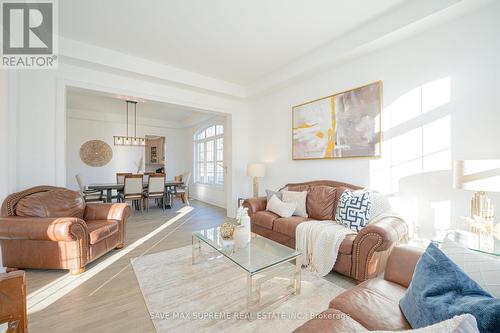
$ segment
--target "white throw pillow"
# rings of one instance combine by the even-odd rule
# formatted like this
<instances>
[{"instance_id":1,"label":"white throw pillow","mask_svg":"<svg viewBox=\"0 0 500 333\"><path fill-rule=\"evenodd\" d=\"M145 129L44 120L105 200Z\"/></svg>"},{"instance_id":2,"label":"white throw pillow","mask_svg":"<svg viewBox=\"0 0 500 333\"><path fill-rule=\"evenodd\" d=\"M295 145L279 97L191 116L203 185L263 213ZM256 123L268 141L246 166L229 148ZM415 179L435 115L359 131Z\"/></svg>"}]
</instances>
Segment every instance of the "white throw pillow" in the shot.
<instances>
[{"instance_id":1,"label":"white throw pillow","mask_svg":"<svg viewBox=\"0 0 500 333\"><path fill-rule=\"evenodd\" d=\"M372 191L370 199L371 199L371 209L370 218L368 222L369 223L377 217L381 215L389 212L393 210L390 203L387 197L384 195L380 193Z\"/></svg>"},{"instance_id":2,"label":"white throw pillow","mask_svg":"<svg viewBox=\"0 0 500 333\"><path fill-rule=\"evenodd\" d=\"M445 240L441 246L441 250L472 279L479 284L479 286L496 298L500 298L500 260L492 256L486 254L471 250L464 245L447 239Z\"/></svg>"},{"instance_id":3,"label":"white throw pillow","mask_svg":"<svg viewBox=\"0 0 500 333\"><path fill-rule=\"evenodd\" d=\"M296 205L296 209L293 215L303 217L308 217L306 208L307 192L307 191L298 192L294 191L283 191L282 200L287 203L295 203Z\"/></svg>"},{"instance_id":4,"label":"white throw pillow","mask_svg":"<svg viewBox=\"0 0 500 333\"><path fill-rule=\"evenodd\" d=\"M362 332L365 333L407 333L479 333L476 320L474 316L470 314L461 314L463 315L456 316L450 319L428 326L417 329L401 331L378 331Z\"/></svg>"},{"instance_id":5,"label":"white throw pillow","mask_svg":"<svg viewBox=\"0 0 500 333\"><path fill-rule=\"evenodd\" d=\"M276 195L273 195L267 204L267 210L272 212L282 217L288 217L292 216L292 215L296 209L296 204L294 203L286 203L278 199Z\"/></svg>"},{"instance_id":6,"label":"white throw pillow","mask_svg":"<svg viewBox=\"0 0 500 333\"><path fill-rule=\"evenodd\" d=\"M368 224L372 222L377 217L381 215L392 211L392 206L387 196L377 191L373 190L369 188L363 188L363 189L352 191L357 194L366 192L370 192L371 208L370 217L368 221Z\"/></svg>"}]
</instances>

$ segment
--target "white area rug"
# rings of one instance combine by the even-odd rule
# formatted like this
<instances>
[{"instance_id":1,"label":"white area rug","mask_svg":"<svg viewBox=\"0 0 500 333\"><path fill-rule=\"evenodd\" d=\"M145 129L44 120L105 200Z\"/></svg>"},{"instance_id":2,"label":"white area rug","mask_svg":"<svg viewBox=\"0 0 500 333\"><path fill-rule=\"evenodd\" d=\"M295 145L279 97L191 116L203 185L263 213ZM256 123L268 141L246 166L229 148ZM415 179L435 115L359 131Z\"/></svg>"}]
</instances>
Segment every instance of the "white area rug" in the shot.
<instances>
[{"instance_id":1,"label":"white area rug","mask_svg":"<svg viewBox=\"0 0 500 333\"><path fill-rule=\"evenodd\" d=\"M157 333L186 332L270 332L276 333L290 332L316 314L326 310L330 300L343 291L342 287L336 285L305 270L302 270L302 285L301 294L272 305L261 312L258 319L249 322L244 316L246 305L246 272L227 259L221 258L210 260L200 259L194 266L191 262L191 247L188 246L132 259L132 264ZM271 290L275 291L286 286L288 279L274 278L263 285L262 298L270 297L265 292Z\"/></svg>"}]
</instances>

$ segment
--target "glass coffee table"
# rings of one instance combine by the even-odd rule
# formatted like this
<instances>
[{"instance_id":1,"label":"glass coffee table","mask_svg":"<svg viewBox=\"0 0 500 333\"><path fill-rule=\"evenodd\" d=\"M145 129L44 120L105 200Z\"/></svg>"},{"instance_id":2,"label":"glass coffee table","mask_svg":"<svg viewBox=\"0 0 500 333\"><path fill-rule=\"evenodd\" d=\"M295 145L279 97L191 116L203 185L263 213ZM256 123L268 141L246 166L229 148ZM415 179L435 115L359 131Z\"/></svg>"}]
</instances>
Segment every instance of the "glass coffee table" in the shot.
<instances>
[{"instance_id":1,"label":"glass coffee table","mask_svg":"<svg viewBox=\"0 0 500 333\"><path fill-rule=\"evenodd\" d=\"M232 241L223 240L220 234L220 227L196 231L192 233L192 262L194 265L202 254L202 245L208 245L217 256L222 256L228 259L246 272L247 276L247 302L246 307L251 319L257 312L270 305L270 301L261 305L261 287L263 283L275 277L281 277L285 274L289 283L286 289L286 293L281 295L275 299L271 303L287 298L292 295L296 295L300 294L301 284L301 268L300 259L301 253L295 250L271 240L252 233L250 242L243 248L236 248ZM290 264L293 260L294 265Z\"/></svg>"}]
</instances>

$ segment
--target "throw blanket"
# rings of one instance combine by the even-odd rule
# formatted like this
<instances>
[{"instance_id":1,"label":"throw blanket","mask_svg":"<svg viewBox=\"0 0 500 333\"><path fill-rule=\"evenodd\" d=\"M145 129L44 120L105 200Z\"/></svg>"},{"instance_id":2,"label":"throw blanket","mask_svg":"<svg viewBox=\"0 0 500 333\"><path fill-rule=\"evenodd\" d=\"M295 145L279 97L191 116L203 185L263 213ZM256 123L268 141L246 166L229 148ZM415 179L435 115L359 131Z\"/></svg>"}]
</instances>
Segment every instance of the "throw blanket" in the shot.
<instances>
[{"instance_id":1,"label":"throw blanket","mask_svg":"<svg viewBox=\"0 0 500 333\"><path fill-rule=\"evenodd\" d=\"M340 246L342 242L348 234L355 234L357 233L333 221L307 221L299 224L296 229L296 249L302 253L302 265L311 271L316 273L321 276L327 275L332 269L336 261Z\"/></svg>"}]
</instances>

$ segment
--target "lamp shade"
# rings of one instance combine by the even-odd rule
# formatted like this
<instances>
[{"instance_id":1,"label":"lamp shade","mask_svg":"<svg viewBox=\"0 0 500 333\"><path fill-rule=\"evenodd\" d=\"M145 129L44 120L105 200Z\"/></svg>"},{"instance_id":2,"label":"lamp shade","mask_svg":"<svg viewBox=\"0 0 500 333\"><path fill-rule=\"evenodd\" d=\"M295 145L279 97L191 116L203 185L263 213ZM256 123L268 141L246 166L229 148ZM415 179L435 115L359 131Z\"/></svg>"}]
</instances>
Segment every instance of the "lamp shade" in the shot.
<instances>
[{"instance_id":1,"label":"lamp shade","mask_svg":"<svg viewBox=\"0 0 500 333\"><path fill-rule=\"evenodd\" d=\"M453 177L453 184L454 188L475 191L496 192L500 192L500 160L454 160Z\"/></svg>"},{"instance_id":2,"label":"lamp shade","mask_svg":"<svg viewBox=\"0 0 500 333\"><path fill-rule=\"evenodd\" d=\"M255 163L253 164L248 164L247 169L247 176L260 178L265 177L265 164Z\"/></svg>"}]
</instances>

